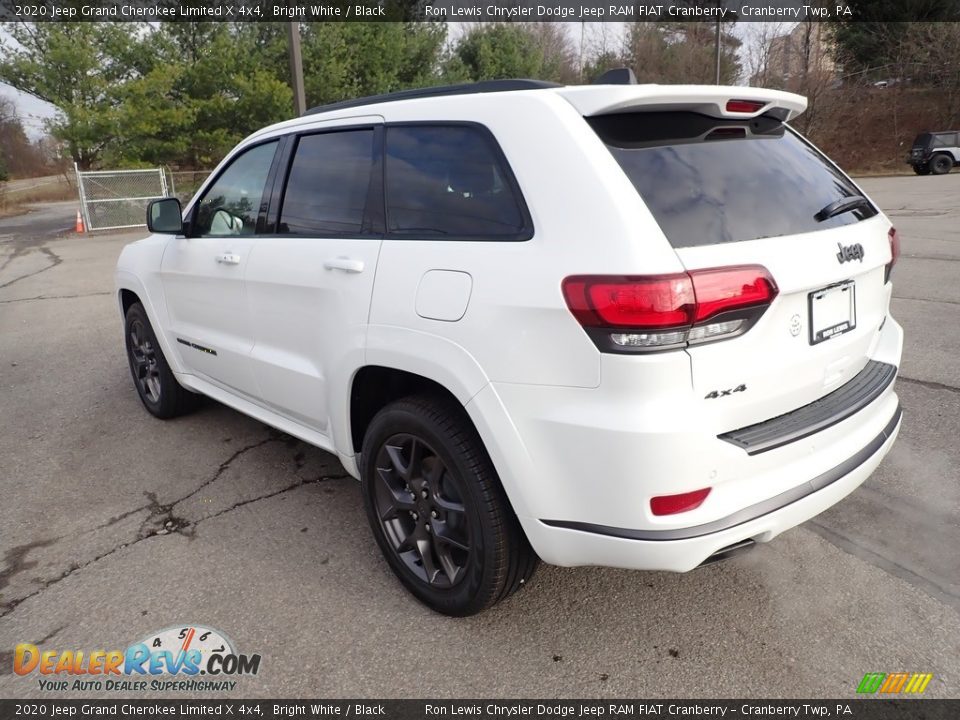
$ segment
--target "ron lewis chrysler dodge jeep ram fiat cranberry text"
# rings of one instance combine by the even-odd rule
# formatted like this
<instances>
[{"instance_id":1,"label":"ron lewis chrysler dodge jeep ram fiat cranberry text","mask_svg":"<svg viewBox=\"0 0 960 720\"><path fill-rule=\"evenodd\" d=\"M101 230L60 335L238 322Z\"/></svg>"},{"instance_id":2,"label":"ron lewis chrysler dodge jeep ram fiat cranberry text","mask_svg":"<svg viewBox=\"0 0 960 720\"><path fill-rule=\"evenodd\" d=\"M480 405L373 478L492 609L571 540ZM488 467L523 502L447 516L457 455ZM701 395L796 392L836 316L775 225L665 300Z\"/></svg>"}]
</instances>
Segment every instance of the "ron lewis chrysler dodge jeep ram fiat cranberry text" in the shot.
<instances>
[{"instance_id":1,"label":"ron lewis chrysler dodge jeep ram fiat cranberry text","mask_svg":"<svg viewBox=\"0 0 960 720\"><path fill-rule=\"evenodd\" d=\"M132 377L146 409L164 419L183 413L203 394L336 455L360 481L372 532L392 570L417 599L453 616L478 612L510 594L530 578L539 562L683 572L776 536L837 503L867 478L892 446L902 416L894 388L903 334L888 310L899 239L890 222L845 174L786 123L806 108L802 96L752 88L615 84L567 87L532 81L498 81L347 101L256 132L229 154L183 211L173 198L148 207L150 236L123 249L115 277Z\"/></svg>"}]
</instances>

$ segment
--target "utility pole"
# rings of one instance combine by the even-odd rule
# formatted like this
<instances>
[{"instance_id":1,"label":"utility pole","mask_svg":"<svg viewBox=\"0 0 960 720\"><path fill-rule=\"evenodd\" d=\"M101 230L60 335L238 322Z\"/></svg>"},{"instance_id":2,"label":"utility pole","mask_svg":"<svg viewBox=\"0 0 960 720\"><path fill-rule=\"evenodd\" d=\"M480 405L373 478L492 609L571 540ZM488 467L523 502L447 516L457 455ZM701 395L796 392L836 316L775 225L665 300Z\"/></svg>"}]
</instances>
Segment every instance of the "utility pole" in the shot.
<instances>
[{"instance_id":1,"label":"utility pole","mask_svg":"<svg viewBox=\"0 0 960 720\"><path fill-rule=\"evenodd\" d=\"M294 109L296 116L301 116L305 114L306 109L300 39L299 22L294 21L288 23L288 40L291 81L291 87L293 91Z\"/></svg>"},{"instance_id":2,"label":"utility pole","mask_svg":"<svg viewBox=\"0 0 960 720\"><path fill-rule=\"evenodd\" d=\"M719 18L716 22L715 51L715 84L720 86L721 80L721 21Z\"/></svg>"}]
</instances>

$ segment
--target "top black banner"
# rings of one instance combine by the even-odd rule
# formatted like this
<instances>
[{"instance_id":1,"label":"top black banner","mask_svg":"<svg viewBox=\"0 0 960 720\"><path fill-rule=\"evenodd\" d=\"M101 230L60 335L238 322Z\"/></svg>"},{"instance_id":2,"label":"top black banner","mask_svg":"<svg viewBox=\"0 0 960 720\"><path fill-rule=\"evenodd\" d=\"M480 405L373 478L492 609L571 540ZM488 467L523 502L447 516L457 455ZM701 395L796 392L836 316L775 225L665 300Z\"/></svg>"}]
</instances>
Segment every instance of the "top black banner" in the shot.
<instances>
[{"instance_id":1,"label":"top black banner","mask_svg":"<svg viewBox=\"0 0 960 720\"><path fill-rule=\"evenodd\" d=\"M279 21L319 22L388 21L468 22L473 21L582 22L786 22L808 21L883 22L960 22L960 0L901 0L897 2L870 0L832 1L812 0L676 0L672 2L591 0L226 0L0 0L0 21L48 22L55 21L171 22L220 21L260 22Z\"/></svg>"}]
</instances>

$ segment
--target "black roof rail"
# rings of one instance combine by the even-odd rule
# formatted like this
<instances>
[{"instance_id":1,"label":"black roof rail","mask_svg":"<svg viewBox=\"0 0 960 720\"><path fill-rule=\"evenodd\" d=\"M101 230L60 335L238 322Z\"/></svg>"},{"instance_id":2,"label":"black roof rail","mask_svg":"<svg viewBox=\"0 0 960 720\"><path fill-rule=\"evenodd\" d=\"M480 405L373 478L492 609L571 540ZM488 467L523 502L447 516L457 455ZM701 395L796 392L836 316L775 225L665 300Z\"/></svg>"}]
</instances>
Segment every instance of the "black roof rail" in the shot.
<instances>
[{"instance_id":1,"label":"black roof rail","mask_svg":"<svg viewBox=\"0 0 960 720\"><path fill-rule=\"evenodd\" d=\"M314 107L306 111L306 115L330 112L336 110L410 99L493 92L501 92L561 87L560 84L546 81L527 79L504 79L462 84L405 90L378 95L363 97Z\"/></svg>"},{"instance_id":2,"label":"black roof rail","mask_svg":"<svg viewBox=\"0 0 960 720\"><path fill-rule=\"evenodd\" d=\"M608 70L590 83L594 85L606 84L629 85L634 85L638 84L637 79L632 69L623 67Z\"/></svg>"}]
</instances>

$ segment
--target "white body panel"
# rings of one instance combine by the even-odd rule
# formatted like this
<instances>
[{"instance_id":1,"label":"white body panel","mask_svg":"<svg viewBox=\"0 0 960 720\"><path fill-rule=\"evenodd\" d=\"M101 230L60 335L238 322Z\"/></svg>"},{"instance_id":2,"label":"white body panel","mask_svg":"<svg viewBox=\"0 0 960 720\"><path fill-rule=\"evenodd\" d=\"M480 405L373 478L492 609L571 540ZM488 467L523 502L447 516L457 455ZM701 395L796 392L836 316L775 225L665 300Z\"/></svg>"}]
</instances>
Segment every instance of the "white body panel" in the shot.
<instances>
[{"instance_id":1,"label":"white body panel","mask_svg":"<svg viewBox=\"0 0 960 720\"><path fill-rule=\"evenodd\" d=\"M154 236L125 248L118 265L117 286L140 297L180 383L338 455L350 473L359 474L350 414L352 382L362 368L374 366L405 371L438 383L462 404L480 434L529 539L543 560L562 565L593 564L686 571L724 547L748 538L764 542L842 499L870 474L893 443L898 400L891 385L862 410L829 428L753 457L716 435L789 413L842 387L872 360L899 366L903 332L888 313L890 286L884 279L890 222L881 214L852 225L796 236L673 249L629 179L583 116L650 108L694 110L717 117L752 117L724 112L727 99L759 100L793 118L806 107L799 96L750 88L610 86L437 97L387 103L304 117L264 129L243 143L334 125L440 121L480 123L491 131L509 163L536 230L528 241L514 242L281 237L209 239ZM754 327L739 338L644 356L601 353L565 305L560 282L571 274L660 275L730 265L764 265L778 284L779 294ZM714 523L841 467L874 442L877 448L827 486L783 507L727 529L686 539L637 540L548 525L562 522L639 531L672 531ZM808 294L821 287L852 280L857 290L856 329L819 345L807 342ZM702 506L679 515L653 516L649 498L712 487ZM833 260L838 245L861 244L865 259L848 264ZM708 392L742 384L747 391L709 401ZM213 259L224 252L241 256L238 264L223 268ZM177 342L178 337L218 352L213 356ZM800 316L803 331L792 335L793 316Z\"/></svg>"}]
</instances>

